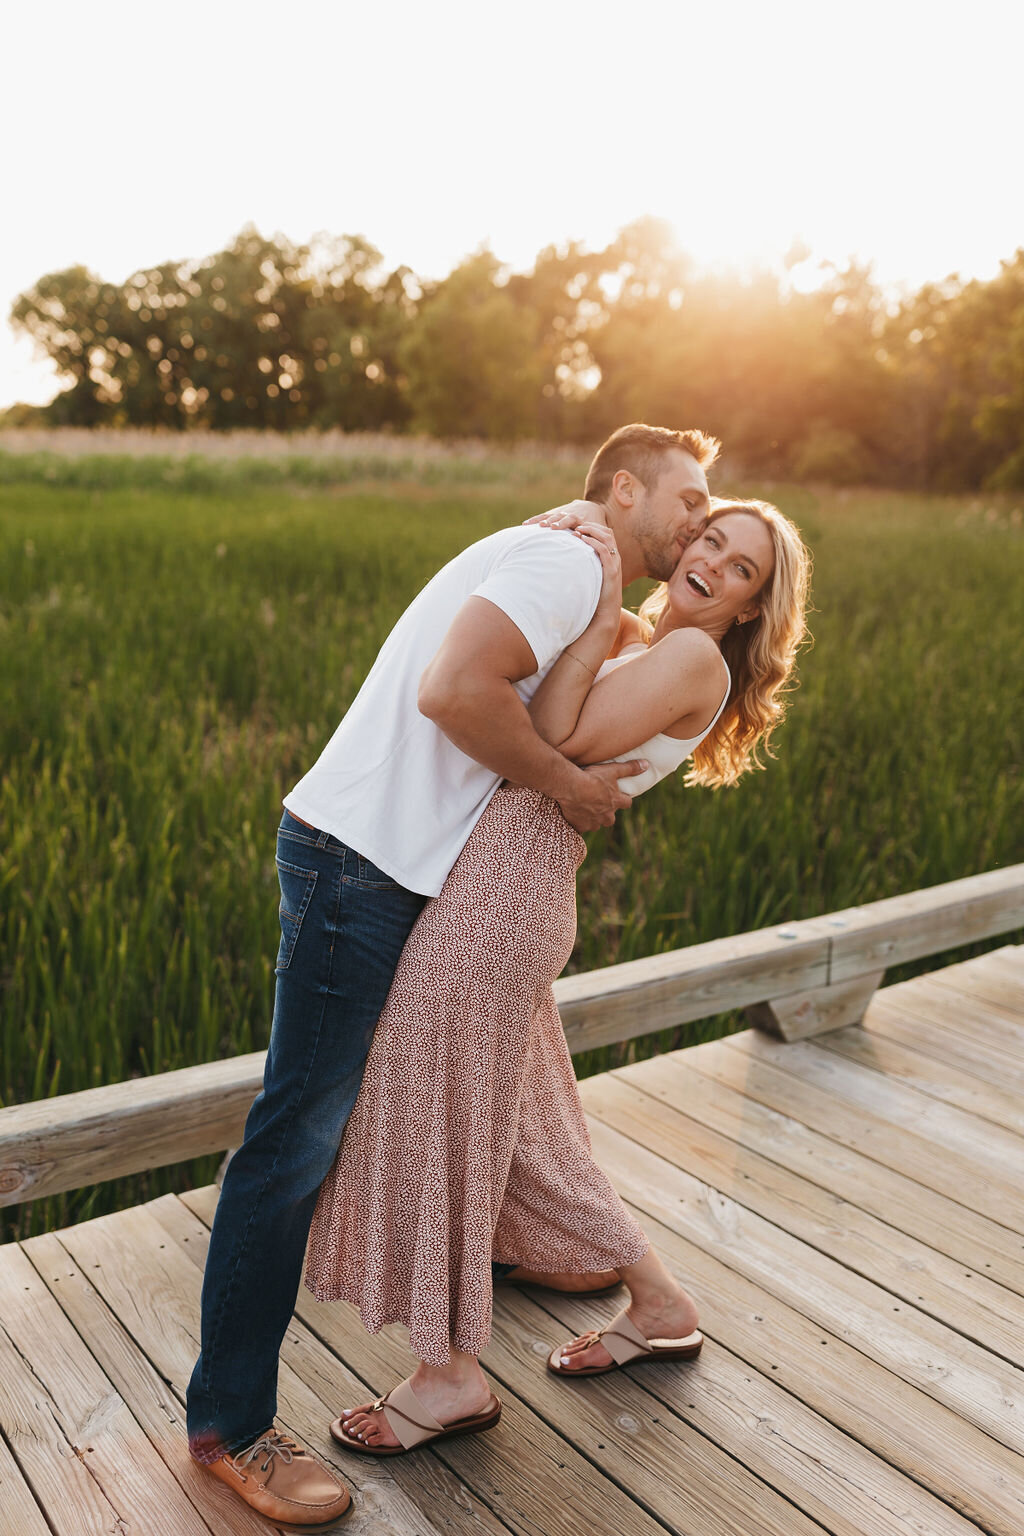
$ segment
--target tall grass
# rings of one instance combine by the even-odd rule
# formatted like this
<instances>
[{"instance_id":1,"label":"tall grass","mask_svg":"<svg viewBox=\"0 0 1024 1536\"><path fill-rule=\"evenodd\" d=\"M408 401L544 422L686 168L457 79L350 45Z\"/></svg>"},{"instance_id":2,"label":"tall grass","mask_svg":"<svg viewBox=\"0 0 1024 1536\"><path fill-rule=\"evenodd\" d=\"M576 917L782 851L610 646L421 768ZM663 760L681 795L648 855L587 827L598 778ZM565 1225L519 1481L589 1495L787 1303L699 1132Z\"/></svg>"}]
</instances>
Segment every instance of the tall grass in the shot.
<instances>
[{"instance_id":1,"label":"tall grass","mask_svg":"<svg viewBox=\"0 0 1024 1536\"><path fill-rule=\"evenodd\" d=\"M454 485L538 487L559 474L582 484L588 457L577 446L560 449L530 443L500 447L475 439L446 444L433 439L377 433L173 432L136 429L91 431L82 427L0 431L0 486L35 483L91 490L136 488L194 494L230 493L253 487L328 488L368 481L384 485L405 482L449 488Z\"/></svg>"},{"instance_id":2,"label":"tall grass","mask_svg":"<svg viewBox=\"0 0 1024 1536\"><path fill-rule=\"evenodd\" d=\"M33 472L0 486L0 1004L0 1096L6 1105L263 1047L272 1015L277 898L273 843L282 796L308 767L337 724L395 618L436 567L469 542L578 490L575 472L547 463L535 486L431 481L328 493L306 484L275 490L238 479L201 494L110 474L105 489L41 483ZM572 965L588 968L913 889L1024 859L1019 628L1023 543L1016 509L962 500L776 489L776 498L803 528L816 554L814 634L774 763L718 794L664 784L598 835L580 875L580 935ZM6 1236L41 1229L211 1175L216 1159L22 1207L7 1223ZM578 1059L580 1073L733 1024L724 1020Z\"/></svg>"}]
</instances>

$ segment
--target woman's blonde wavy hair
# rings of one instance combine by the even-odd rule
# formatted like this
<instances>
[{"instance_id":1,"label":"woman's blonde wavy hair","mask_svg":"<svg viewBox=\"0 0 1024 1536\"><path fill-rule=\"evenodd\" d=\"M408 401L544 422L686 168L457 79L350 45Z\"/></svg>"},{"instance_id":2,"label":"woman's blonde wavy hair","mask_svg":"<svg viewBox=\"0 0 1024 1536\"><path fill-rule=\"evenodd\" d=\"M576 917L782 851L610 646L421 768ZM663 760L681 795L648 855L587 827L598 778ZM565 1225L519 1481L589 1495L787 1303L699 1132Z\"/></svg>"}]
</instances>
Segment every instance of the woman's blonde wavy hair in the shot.
<instances>
[{"instance_id":1,"label":"woman's blonde wavy hair","mask_svg":"<svg viewBox=\"0 0 1024 1536\"><path fill-rule=\"evenodd\" d=\"M770 736L784 716L787 701L782 695L791 687L797 652L805 638L812 558L793 522L767 501L711 499L710 511L699 532L728 513L743 512L759 518L767 527L773 544L774 564L770 577L758 595L760 613L742 625L732 624L721 641L721 650L730 670L732 682L728 702L716 725L695 750L685 782L713 787L734 784L748 769L764 767L759 748L771 758ZM667 586L662 582L639 608L640 618L654 629L667 606Z\"/></svg>"}]
</instances>

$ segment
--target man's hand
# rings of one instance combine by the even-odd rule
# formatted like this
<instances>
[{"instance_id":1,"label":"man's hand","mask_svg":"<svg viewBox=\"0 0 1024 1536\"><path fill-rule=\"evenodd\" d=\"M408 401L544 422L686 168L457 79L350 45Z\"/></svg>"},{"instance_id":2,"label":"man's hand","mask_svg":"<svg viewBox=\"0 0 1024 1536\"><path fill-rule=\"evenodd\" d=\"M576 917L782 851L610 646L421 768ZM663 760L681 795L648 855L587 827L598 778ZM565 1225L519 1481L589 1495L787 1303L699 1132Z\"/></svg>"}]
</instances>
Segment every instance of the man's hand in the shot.
<instances>
[{"instance_id":1,"label":"man's hand","mask_svg":"<svg viewBox=\"0 0 1024 1536\"><path fill-rule=\"evenodd\" d=\"M572 792L566 797L558 797L558 802L567 821L582 833L613 824L616 812L632 803L632 797L620 787L619 779L645 772L649 764L644 760L634 760L627 762L610 762L586 767L579 777L574 776Z\"/></svg>"}]
</instances>

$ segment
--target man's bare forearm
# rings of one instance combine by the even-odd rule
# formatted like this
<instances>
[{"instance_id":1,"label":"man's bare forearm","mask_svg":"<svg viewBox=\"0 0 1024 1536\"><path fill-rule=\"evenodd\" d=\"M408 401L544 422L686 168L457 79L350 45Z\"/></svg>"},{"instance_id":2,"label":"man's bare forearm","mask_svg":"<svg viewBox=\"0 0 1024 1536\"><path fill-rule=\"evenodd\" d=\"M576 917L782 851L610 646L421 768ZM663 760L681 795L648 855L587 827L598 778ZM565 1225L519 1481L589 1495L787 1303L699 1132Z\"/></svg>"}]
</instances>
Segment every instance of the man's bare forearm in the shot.
<instances>
[{"instance_id":1,"label":"man's bare forearm","mask_svg":"<svg viewBox=\"0 0 1024 1536\"><path fill-rule=\"evenodd\" d=\"M560 801L574 791L582 772L539 736L520 697L510 682L501 679L480 681L424 711L462 752L499 776Z\"/></svg>"}]
</instances>

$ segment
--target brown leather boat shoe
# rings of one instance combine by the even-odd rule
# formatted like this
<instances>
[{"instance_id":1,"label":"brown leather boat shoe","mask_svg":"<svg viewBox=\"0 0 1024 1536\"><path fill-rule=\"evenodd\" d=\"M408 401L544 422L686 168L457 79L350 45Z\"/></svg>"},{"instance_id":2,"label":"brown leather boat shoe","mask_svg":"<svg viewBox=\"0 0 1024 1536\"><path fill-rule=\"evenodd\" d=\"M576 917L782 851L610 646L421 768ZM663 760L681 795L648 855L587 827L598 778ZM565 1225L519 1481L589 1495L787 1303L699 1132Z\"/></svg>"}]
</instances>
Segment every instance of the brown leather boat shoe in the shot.
<instances>
[{"instance_id":1,"label":"brown leather boat shoe","mask_svg":"<svg viewBox=\"0 0 1024 1536\"><path fill-rule=\"evenodd\" d=\"M271 1428L251 1446L230 1456L226 1455L206 1465L206 1470L231 1488L250 1506L271 1520L305 1528L327 1526L348 1513L352 1507L352 1494L338 1476L283 1433Z\"/></svg>"}]
</instances>

